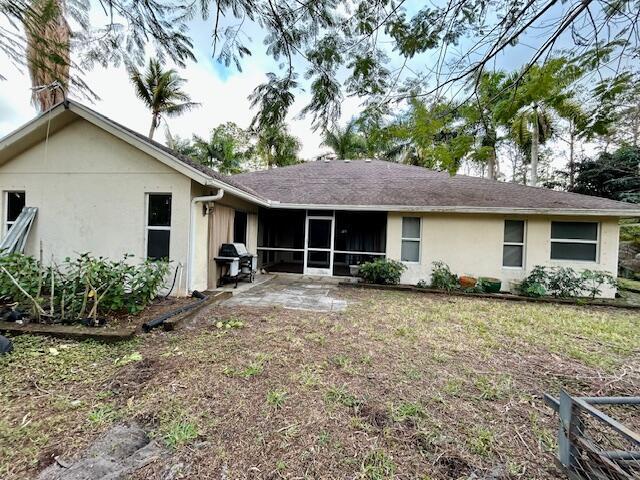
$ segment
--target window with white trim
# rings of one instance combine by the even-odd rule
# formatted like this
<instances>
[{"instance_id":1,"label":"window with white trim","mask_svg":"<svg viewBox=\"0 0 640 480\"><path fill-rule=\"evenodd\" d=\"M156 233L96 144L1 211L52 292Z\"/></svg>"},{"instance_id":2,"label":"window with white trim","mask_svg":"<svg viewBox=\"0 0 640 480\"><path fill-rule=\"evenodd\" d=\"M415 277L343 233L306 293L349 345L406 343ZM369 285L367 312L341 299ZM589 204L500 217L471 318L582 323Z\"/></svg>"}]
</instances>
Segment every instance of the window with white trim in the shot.
<instances>
[{"instance_id":1,"label":"window with white trim","mask_svg":"<svg viewBox=\"0 0 640 480\"><path fill-rule=\"evenodd\" d=\"M525 232L525 221L519 220L505 220L504 225L503 258L503 267L514 268L522 268L524 265L524 254Z\"/></svg>"},{"instance_id":2,"label":"window with white trim","mask_svg":"<svg viewBox=\"0 0 640 480\"><path fill-rule=\"evenodd\" d=\"M7 191L5 194L5 232L8 232L11 227L15 222L18 216L19 216L26 204L26 196L24 191Z\"/></svg>"},{"instance_id":3,"label":"window with white trim","mask_svg":"<svg viewBox=\"0 0 640 480\"><path fill-rule=\"evenodd\" d=\"M407 262L417 263L420 261L421 221L421 217L403 217L402 220L401 255L401 260Z\"/></svg>"},{"instance_id":4,"label":"window with white trim","mask_svg":"<svg viewBox=\"0 0 640 480\"><path fill-rule=\"evenodd\" d=\"M171 228L171 208L172 198L171 194L161 194L151 193L147 195L147 222L146 231L147 237L147 258L151 260L169 259L170 238Z\"/></svg>"},{"instance_id":5,"label":"window with white trim","mask_svg":"<svg viewBox=\"0 0 640 480\"><path fill-rule=\"evenodd\" d=\"M599 224L596 222L565 222L555 221L551 223L551 249L550 258L553 260L563 260L586 261L593 262L597 261L598 250Z\"/></svg>"}]
</instances>

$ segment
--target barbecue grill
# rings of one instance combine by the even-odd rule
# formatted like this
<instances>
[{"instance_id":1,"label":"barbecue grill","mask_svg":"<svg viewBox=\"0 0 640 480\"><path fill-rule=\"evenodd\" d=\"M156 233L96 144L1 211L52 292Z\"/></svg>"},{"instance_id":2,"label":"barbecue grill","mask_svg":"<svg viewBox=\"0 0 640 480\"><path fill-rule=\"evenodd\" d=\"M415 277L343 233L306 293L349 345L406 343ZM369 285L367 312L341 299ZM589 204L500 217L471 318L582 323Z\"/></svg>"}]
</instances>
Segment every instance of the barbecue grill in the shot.
<instances>
[{"instance_id":1,"label":"barbecue grill","mask_svg":"<svg viewBox=\"0 0 640 480\"><path fill-rule=\"evenodd\" d=\"M257 267L257 255L250 254L243 243L226 243L221 245L218 256L214 258L220 270L220 275L216 286L221 286L225 283L230 282L235 282L236 289L239 280L248 279L249 282L253 282Z\"/></svg>"}]
</instances>

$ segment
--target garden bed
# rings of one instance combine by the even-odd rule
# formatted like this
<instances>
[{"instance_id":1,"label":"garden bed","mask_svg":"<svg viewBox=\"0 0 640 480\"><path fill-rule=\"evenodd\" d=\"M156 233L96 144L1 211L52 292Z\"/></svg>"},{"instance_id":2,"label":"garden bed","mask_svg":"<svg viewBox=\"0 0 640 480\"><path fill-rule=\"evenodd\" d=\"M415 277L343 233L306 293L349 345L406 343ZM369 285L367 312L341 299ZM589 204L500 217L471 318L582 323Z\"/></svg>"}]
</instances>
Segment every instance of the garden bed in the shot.
<instances>
[{"instance_id":1,"label":"garden bed","mask_svg":"<svg viewBox=\"0 0 640 480\"><path fill-rule=\"evenodd\" d=\"M126 313L121 314L103 315L106 320L106 325L98 327L88 327L78 323L72 324L27 322L23 323L0 321L0 332L5 332L13 334L22 334L26 333L51 336L60 338L77 339L94 339L108 342L126 340L132 338L141 328L142 324L174 310L198 301L189 297L172 297L168 298L158 298L147 306L138 316Z\"/></svg>"},{"instance_id":2,"label":"garden bed","mask_svg":"<svg viewBox=\"0 0 640 480\"><path fill-rule=\"evenodd\" d=\"M640 310L640 305L622 302L617 299L594 299L582 297L578 298L534 297L530 297L509 293L486 293L466 292L459 290L453 290L449 291L445 290L429 288L421 288L410 285L384 285L365 283L361 283L341 282L340 285L348 287L403 291L409 291L434 294L496 299L523 302L548 303L581 306L613 307L618 308L636 310Z\"/></svg>"}]
</instances>

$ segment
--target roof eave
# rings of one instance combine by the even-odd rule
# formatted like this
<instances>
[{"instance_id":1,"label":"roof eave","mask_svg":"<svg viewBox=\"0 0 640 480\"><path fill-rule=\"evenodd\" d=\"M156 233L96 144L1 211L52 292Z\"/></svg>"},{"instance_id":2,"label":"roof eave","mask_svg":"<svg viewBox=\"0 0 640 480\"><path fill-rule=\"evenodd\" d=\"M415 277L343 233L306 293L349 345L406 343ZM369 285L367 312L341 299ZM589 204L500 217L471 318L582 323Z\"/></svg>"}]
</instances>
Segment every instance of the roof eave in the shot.
<instances>
[{"instance_id":1,"label":"roof eave","mask_svg":"<svg viewBox=\"0 0 640 480\"><path fill-rule=\"evenodd\" d=\"M455 206L419 206L397 205L350 205L328 204L305 204L283 203L271 201L268 205L272 208L283 209L301 209L344 210L389 211L410 212L443 213L488 214L527 215L572 216L609 217L631 218L640 216L640 209L612 209L540 208L489 207Z\"/></svg>"}]
</instances>

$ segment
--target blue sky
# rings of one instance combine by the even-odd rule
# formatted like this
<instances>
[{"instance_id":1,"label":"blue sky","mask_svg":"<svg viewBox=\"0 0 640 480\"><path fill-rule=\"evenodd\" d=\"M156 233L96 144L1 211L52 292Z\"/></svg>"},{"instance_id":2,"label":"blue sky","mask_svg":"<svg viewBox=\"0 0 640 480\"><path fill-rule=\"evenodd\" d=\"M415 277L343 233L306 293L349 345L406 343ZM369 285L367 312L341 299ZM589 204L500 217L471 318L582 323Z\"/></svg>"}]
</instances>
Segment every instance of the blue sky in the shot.
<instances>
[{"instance_id":1,"label":"blue sky","mask_svg":"<svg viewBox=\"0 0 640 480\"><path fill-rule=\"evenodd\" d=\"M185 88L196 102L201 102L200 107L180 117L168 120L171 134L189 138L194 133L206 136L212 128L223 122L232 121L243 127L247 127L253 115L247 97L258 84L264 81L266 72L279 72L278 63L265 54L263 43L264 34L257 25L247 23L244 29L249 38L245 40L252 50L254 55L243 60L243 72L238 72L234 66L226 67L212 58L212 40L211 35L213 19L191 21L189 32L194 41L197 63L191 62L179 73L188 80ZM150 117L143 105L135 96L124 68L105 68L97 67L86 74L86 80L100 98L91 106L114 119L142 133L148 133ZM7 134L34 116L37 112L30 104L29 78L26 72L20 72L5 58L0 58L0 70L8 79L0 84L0 136ZM291 132L303 141L302 157L307 159L327 150L320 146L321 140L320 133L312 131L310 118L300 119L298 114L310 99L307 90L296 93L296 100L288 119ZM529 36L523 44L508 50L496 60L495 67L508 69L517 68L531 55L531 45L540 42L535 36ZM342 106L342 120L346 121L360 111L360 99L347 97ZM418 71L433 63L434 53L429 52L411 60L407 65ZM414 12L424 3L416 0L406 3L408 13ZM392 52L388 52L395 67L400 64L399 58ZM100 22L105 22L98 12L92 12L92 20ZM465 39L457 49L462 52L470 43ZM155 138L164 141L164 126ZM297 59L296 63L303 68L303 59ZM302 89L308 90L308 86L302 81Z\"/></svg>"}]
</instances>

